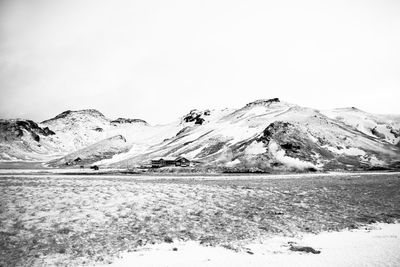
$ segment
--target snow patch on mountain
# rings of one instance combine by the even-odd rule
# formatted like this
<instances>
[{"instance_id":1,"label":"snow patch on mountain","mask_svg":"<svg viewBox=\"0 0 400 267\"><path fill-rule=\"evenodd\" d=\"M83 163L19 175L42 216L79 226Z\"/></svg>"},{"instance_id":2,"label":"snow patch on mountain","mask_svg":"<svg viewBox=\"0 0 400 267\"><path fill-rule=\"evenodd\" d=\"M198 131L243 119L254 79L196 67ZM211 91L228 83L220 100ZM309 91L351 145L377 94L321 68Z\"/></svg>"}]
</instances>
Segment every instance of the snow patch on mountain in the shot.
<instances>
[{"instance_id":1,"label":"snow patch on mountain","mask_svg":"<svg viewBox=\"0 0 400 267\"><path fill-rule=\"evenodd\" d=\"M362 156L366 155L366 152L358 148L350 147L344 147L346 148L338 147L334 148L336 147L325 146L328 150L334 153L339 154L343 154L351 156Z\"/></svg>"},{"instance_id":2,"label":"snow patch on mountain","mask_svg":"<svg viewBox=\"0 0 400 267\"><path fill-rule=\"evenodd\" d=\"M264 146L262 142L253 141L245 150L245 153L248 155L256 155L261 154L266 152L266 148Z\"/></svg>"}]
</instances>

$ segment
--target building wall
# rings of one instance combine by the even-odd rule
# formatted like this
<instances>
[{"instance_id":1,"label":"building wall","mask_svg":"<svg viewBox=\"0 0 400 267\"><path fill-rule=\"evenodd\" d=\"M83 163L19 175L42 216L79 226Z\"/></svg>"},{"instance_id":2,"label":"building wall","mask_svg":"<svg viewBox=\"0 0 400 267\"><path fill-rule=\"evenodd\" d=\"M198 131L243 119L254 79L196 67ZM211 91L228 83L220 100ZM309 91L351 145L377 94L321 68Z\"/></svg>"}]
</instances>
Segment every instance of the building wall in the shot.
<instances>
[{"instance_id":1,"label":"building wall","mask_svg":"<svg viewBox=\"0 0 400 267\"><path fill-rule=\"evenodd\" d=\"M152 160L151 163L152 167L157 167L174 166L180 166L185 167L190 165L190 161L185 159L180 159L178 160Z\"/></svg>"}]
</instances>

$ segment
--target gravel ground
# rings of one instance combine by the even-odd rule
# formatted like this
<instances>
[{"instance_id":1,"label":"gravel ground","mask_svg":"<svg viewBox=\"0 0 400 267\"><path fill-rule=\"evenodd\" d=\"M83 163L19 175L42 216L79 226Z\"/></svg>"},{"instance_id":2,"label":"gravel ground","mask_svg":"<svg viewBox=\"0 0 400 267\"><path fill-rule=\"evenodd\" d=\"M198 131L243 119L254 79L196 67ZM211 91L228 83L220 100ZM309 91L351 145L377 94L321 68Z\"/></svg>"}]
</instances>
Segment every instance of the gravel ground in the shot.
<instances>
[{"instance_id":1,"label":"gravel ground","mask_svg":"<svg viewBox=\"0 0 400 267\"><path fill-rule=\"evenodd\" d=\"M255 176L227 179L209 178L204 180L199 177L175 178L149 177L142 179L133 177L69 176L31 176L23 178L0 175L0 266L87 265L112 262L121 252L132 251L141 246L158 243L194 240L205 246L219 246L236 250L256 240L274 236L297 236L301 234L357 228L363 225L378 222L395 223L400 219L400 174L390 174L334 176L318 175L289 178L275 178Z\"/></svg>"}]
</instances>

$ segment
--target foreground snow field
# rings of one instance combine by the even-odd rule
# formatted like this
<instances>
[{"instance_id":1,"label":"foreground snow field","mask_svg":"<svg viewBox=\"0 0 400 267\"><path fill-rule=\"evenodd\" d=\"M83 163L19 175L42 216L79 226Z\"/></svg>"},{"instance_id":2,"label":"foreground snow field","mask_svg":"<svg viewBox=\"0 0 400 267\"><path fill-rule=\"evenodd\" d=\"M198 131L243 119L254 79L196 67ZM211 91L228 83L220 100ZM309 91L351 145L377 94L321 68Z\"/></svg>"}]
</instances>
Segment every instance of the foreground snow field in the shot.
<instances>
[{"instance_id":1,"label":"foreground snow field","mask_svg":"<svg viewBox=\"0 0 400 267\"><path fill-rule=\"evenodd\" d=\"M306 267L317 266L333 267L340 266L400 266L400 224L376 224L356 230L335 232L326 232L315 235L307 234L300 238L277 237L266 239L261 242L247 245L241 251L237 252L221 247L204 247L193 241L174 244L162 244L146 246L134 252L124 254L121 259L116 260L113 264L98 266L123 267L133 266L152 267L160 266L169 267L204 266L215 267L230 266L228 267L263 266L302 266ZM292 242L317 249L322 252L317 254L289 251L288 246Z\"/></svg>"},{"instance_id":2,"label":"foreground snow field","mask_svg":"<svg viewBox=\"0 0 400 267\"><path fill-rule=\"evenodd\" d=\"M237 263L246 263L247 257L254 256L254 261L263 256L265 245L296 257L302 257L301 252L291 252L287 242L291 241L322 251L317 255L306 255L307 259L330 257L343 252L319 242L316 234L362 228L375 223L398 223L400 218L400 173L341 174L262 176L253 175L227 176L145 176L33 174L2 174L0 176L0 266L86 265L116 263L120 255L137 250L147 254L143 249L147 247L156 253L158 248L171 249L176 247L183 258L191 248L199 252L193 259L207 253L243 258L244 262L238 258ZM391 253L393 246L382 245L382 253ZM355 243L363 246L369 242L361 239ZM254 245L266 240L273 240L260 246ZM343 239L343 247L349 246L347 239ZM381 238L398 243L399 239ZM383 241L377 237L376 244ZM278 254L270 258L280 258Z\"/></svg>"}]
</instances>

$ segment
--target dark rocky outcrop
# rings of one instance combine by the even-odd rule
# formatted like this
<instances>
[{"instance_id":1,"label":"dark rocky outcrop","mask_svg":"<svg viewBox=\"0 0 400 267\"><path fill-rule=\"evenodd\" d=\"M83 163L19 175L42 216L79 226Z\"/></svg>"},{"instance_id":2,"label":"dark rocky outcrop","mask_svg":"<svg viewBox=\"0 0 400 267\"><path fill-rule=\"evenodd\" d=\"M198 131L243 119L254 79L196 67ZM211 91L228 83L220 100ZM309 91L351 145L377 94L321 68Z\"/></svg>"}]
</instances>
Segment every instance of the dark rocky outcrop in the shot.
<instances>
[{"instance_id":1,"label":"dark rocky outcrop","mask_svg":"<svg viewBox=\"0 0 400 267\"><path fill-rule=\"evenodd\" d=\"M322 252L311 247L305 246L299 246L290 244L290 246L289 250L298 252L302 252L315 254L319 254Z\"/></svg>"},{"instance_id":2,"label":"dark rocky outcrop","mask_svg":"<svg viewBox=\"0 0 400 267\"><path fill-rule=\"evenodd\" d=\"M49 135L55 135L55 132L54 132L47 127L44 127L43 129L44 135L48 136Z\"/></svg>"},{"instance_id":3,"label":"dark rocky outcrop","mask_svg":"<svg viewBox=\"0 0 400 267\"><path fill-rule=\"evenodd\" d=\"M30 134L31 136L36 142L40 142L40 135L45 136L54 135L55 133L47 127L42 128L35 122L31 120L0 120L0 137L2 140L9 141L19 139L24 135L24 131Z\"/></svg>"},{"instance_id":4,"label":"dark rocky outcrop","mask_svg":"<svg viewBox=\"0 0 400 267\"><path fill-rule=\"evenodd\" d=\"M287 156L300 159L304 161L316 163L315 162L314 154L318 154L326 159L331 159L335 156L328 150L321 147L325 144L325 140L319 140L317 143L310 139L308 132L303 132L300 127L288 122L277 121L272 123L264 130L262 134L257 141L262 141L267 146L272 139L285 151Z\"/></svg>"},{"instance_id":5,"label":"dark rocky outcrop","mask_svg":"<svg viewBox=\"0 0 400 267\"><path fill-rule=\"evenodd\" d=\"M203 157L211 155L219 151L224 148L227 142L220 141L216 140L212 140L213 142L203 148L198 155L195 156L199 157Z\"/></svg>"},{"instance_id":6,"label":"dark rocky outcrop","mask_svg":"<svg viewBox=\"0 0 400 267\"><path fill-rule=\"evenodd\" d=\"M385 135L384 134L379 132L377 129L377 127L376 127L372 129L371 128L371 133L377 137L383 139L385 139Z\"/></svg>"},{"instance_id":7,"label":"dark rocky outcrop","mask_svg":"<svg viewBox=\"0 0 400 267\"><path fill-rule=\"evenodd\" d=\"M185 127L181 129L176 135L177 136L179 136L188 131L192 128L190 127Z\"/></svg>"},{"instance_id":8,"label":"dark rocky outcrop","mask_svg":"<svg viewBox=\"0 0 400 267\"><path fill-rule=\"evenodd\" d=\"M206 120L200 117L198 118L196 118L195 123L195 124L202 125L204 122Z\"/></svg>"},{"instance_id":9,"label":"dark rocky outcrop","mask_svg":"<svg viewBox=\"0 0 400 267\"><path fill-rule=\"evenodd\" d=\"M185 117L184 115L183 121L186 122L195 122L195 124L201 125L204 123L205 119L202 117L203 115L208 116L210 113L209 109L204 112L202 112L196 109L193 109L195 110L191 110Z\"/></svg>"},{"instance_id":10,"label":"dark rocky outcrop","mask_svg":"<svg viewBox=\"0 0 400 267\"><path fill-rule=\"evenodd\" d=\"M37 133L32 132L31 134L33 139L38 142L40 141L40 139L39 135L35 134Z\"/></svg>"},{"instance_id":11,"label":"dark rocky outcrop","mask_svg":"<svg viewBox=\"0 0 400 267\"><path fill-rule=\"evenodd\" d=\"M269 105L273 103L278 103L280 102L279 98L273 98L271 99L262 99L251 102L247 104L246 104L245 108L256 106L263 105Z\"/></svg>"},{"instance_id":12,"label":"dark rocky outcrop","mask_svg":"<svg viewBox=\"0 0 400 267\"><path fill-rule=\"evenodd\" d=\"M396 138L400 137L400 129L397 129L397 130L391 127L390 128L390 133L394 135L395 139Z\"/></svg>"},{"instance_id":13,"label":"dark rocky outcrop","mask_svg":"<svg viewBox=\"0 0 400 267\"><path fill-rule=\"evenodd\" d=\"M282 146L280 147L286 150L290 150L295 151L300 149L301 148L300 145L298 145L291 143L286 143L279 145Z\"/></svg>"}]
</instances>

